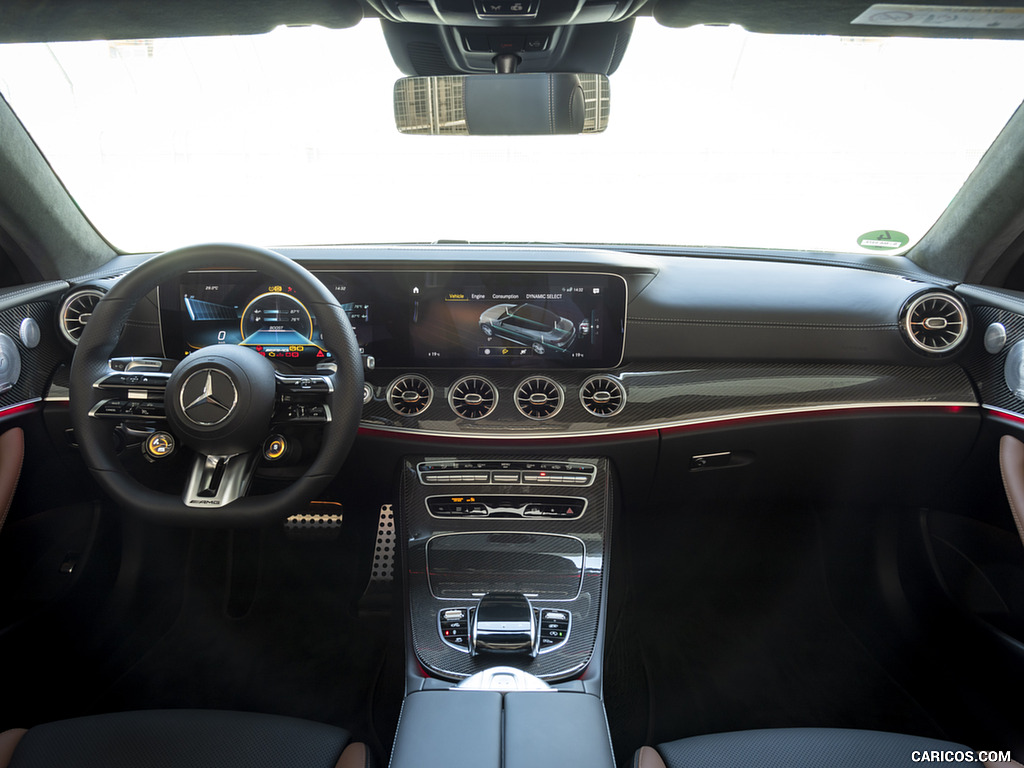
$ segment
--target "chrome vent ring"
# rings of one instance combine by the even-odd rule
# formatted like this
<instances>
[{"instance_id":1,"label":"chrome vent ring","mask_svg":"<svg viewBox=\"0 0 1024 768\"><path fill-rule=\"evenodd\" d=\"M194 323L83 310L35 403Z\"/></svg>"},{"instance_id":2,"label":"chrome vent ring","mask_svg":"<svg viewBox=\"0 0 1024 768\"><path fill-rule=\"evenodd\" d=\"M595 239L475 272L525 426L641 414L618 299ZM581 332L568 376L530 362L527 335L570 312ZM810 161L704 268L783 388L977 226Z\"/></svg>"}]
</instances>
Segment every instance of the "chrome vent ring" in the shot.
<instances>
[{"instance_id":1,"label":"chrome vent ring","mask_svg":"<svg viewBox=\"0 0 1024 768\"><path fill-rule=\"evenodd\" d=\"M580 401L585 410L592 415L604 418L613 416L620 412L626 403L626 390L620 381L614 377L603 375L597 375L589 378L584 382L580 390Z\"/></svg>"},{"instance_id":2,"label":"chrome vent ring","mask_svg":"<svg viewBox=\"0 0 1024 768\"><path fill-rule=\"evenodd\" d=\"M479 376L466 376L455 382L449 390L448 401L452 410L460 417L469 420L477 420L482 419L492 413L498 402L498 391L491 382Z\"/></svg>"},{"instance_id":3,"label":"chrome vent ring","mask_svg":"<svg viewBox=\"0 0 1024 768\"><path fill-rule=\"evenodd\" d=\"M430 404L433 398L433 391L428 381L422 377L414 374L410 374L396 379L388 388L386 399L390 408L396 413L403 416L414 416L423 412Z\"/></svg>"},{"instance_id":4,"label":"chrome vent ring","mask_svg":"<svg viewBox=\"0 0 1024 768\"><path fill-rule=\"evenodd\" d=\"M901 316L901 327L909 342L920 351L931 354L946 354L959 347L967 337L969 321L967 308L960 299L949 293L938 291L930 291L912 298L905 306Z\"/></svg>"},{"instance_id":5,"label":"chrome vent ring","mask_svg":"<svg viewBox=\"0 0 1024 768\"><path fill-rule=\"evenodd\" d=\"M59 315L59 325L62 335L72 344L77 345L88 321L95 307L105 294L103 290L96 288L87 288L70 293L63 303Z\"/></svg>"},{"instance_id":6,"label":"chrome vent ring","mask_svg":"<svg viewBox=\"0 0 1024 768\"><path fill-rule=\"evenodd\" d=\"M552 418L561 410L564 400L561 388L552 379L542 376L534 376L523 381L517 386L514 396L515 404L520 413L533 420L544 420Z\"/></svg>"}]
</instances>

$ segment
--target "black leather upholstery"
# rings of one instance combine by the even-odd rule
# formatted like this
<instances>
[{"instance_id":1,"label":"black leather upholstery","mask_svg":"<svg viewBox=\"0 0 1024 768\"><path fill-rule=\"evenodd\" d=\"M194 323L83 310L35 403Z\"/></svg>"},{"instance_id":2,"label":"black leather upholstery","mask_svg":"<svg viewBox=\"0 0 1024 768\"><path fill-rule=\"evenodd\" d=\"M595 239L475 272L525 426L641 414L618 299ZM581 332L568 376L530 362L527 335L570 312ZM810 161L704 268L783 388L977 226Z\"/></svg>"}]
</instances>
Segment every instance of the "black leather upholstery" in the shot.
<instances>
[{"instance_id":1,"label":"black leather upholstery","mask_svg":"<svg viewBox=\"0 0 1024 768\"><path fill-rule=\"evenodd\" d=\"M29 730L15 749L9 768L53 768L58 765L73 768L297 768L334 768L350 737L347 731L335 727L292 718L260 714L202 710L153 710L86 717L40 725Z\"/></svg>"},{"instance_id":2,"label":"black leather upholstery","mask_svg":"<svg viewBox=\"0 0 1024 768\"><path fill-rule=\"evenodd\" d=\"M973 753L969 748L955 743L920 737L876 731L814 728L793 728L744 731L698 736L658 745L657 749L668 768L735 768L748 765L760 768L899 768L921 766L920 754L927 751L929 759L935 751L950 759L926 760L925 764L932 766L966 765L971 758L957 760L957 754Z\"/></svg>"},{"instance_id":3,"label":"black leather upholstery","mask_svg":"<svg viewBox=\"0 0 1024 768\"><path fill-rule=\"evenodd\" d=\"M502 764L502 693L495 691L419 691L411 694L404 700L389 768L499 768Z\"/></svg>"},{"instance_id":4,"label":"black leather upholstery","mask_svg":"<svg viewBox=\"0 0 1024 768\"><path fill-rule=\"evenodd\" d=\"M595 696L580 693L572 694L544 692L510 692L505 695L504 708L505 768L533 768L552 766L585 766L589 768L616 768L602 701Z\"/></svg>"}]
</instances>

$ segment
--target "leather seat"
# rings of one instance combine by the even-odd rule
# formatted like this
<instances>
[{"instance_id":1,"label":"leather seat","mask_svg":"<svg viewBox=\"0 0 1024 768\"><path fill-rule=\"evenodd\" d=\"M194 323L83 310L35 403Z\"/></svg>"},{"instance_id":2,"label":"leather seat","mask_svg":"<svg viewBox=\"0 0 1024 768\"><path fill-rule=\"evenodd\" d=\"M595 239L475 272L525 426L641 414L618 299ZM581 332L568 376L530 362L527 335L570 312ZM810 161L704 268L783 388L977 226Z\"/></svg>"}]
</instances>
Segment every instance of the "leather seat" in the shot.
<instances>
[{"instance_id":1,"label":"leather seat","mask_svg":"<svg viewBox=\"0 0 1024 768\"><path fill-rule=\"evenodd\" d=\"M633 768L736 768L740 766L756 766L760 768L823 768L919 768L922 763L932 766L961 766L968 764L962 757L972 749L956 743L906 735L876 731L820 728L794 728L744 731L697 736L659 745L655 748L643 747L634 755Z\"/></svg>"},{"instance_id":2,"label":"leather seat","mask_svg":"<svg viewBox=\"0 0 1024 768\"><path fill-rule=\"evenodd\" d=\"M261 714L205 710L152 710L83 717L0 733L0 768L159 768L359 768L370 766L369 752L363 744L351 742L350 733L340 728L293 718Z\"/></svg>"}]
</instances>

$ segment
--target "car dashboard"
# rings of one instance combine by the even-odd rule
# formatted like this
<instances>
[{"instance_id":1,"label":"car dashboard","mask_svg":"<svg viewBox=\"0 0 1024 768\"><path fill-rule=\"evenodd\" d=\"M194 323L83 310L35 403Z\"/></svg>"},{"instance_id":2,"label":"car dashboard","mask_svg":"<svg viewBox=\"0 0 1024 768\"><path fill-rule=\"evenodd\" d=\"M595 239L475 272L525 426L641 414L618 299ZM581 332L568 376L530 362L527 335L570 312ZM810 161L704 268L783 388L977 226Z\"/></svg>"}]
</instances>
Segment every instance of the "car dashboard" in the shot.
<instances>
[{"instance_id":1,"label":"car dashboard","mask_svg":"<svg viewBox=\"0 0 1024 768\"><path fill-rule=\"evenodd\" d=\"M326 284L347 312L365 361L362 428L390 433L503 439L617 435L789 412L872 407L967 407L979 405L959 361L972 325L964 300L945 285L864 268L715 257L664 257L564 249L396 248L283 249ZM332 359L320 343L316 320L293 289L255 273L212 269L192 272L161 288L135 317L129 332L146 354L176 359L210 344L239 344L255 348L284 372L312 373ZM106 275L73 286L52 309L63 314L41 322L68 329L79 307L104 295ZM941 332L911 334L908 313L927 311L923 299L956 316ZM509 314L518 308L550 316L532 323ZM570 337L552 341L553 322L571 328Z\"/></svg>"},{"instance_id":2,"label":"car dashboard","mask_svg":"<svg viewBox=\"0 0 1024 768\"><path fill-rule=\"evenodd\" d=\"M769 255L635 253L581 248L445 245L281 249L280 253L306 267L342 305L356 337L364 384L348 395L361 407L357 436L342 470L310 508L287 510L286 530L339 525L356 510L370 510L365 524L376 529L370 586L402 582L408 692L442 689L489 672L495 661L477 631L492 595L522 595L528 602L534 632L518 654L500 661L562 690L602 693L616 573L627 572L660 595L669 561L649 553L697 546L675 538L706 514L753 520L761 508L785 519L812 508L849 526L865 510L920 508L935 497L936 477L956 475L988 421L1024 422L1024 388L1017 379L1024 356L1024 304L1007 292L949 284L891 262L827 263ZM318 448L318 433L333 416L315 396L338 362L322 338L316 313L301 289L255 271L212 265L167 279L135 306L111 358L113 382L125 391L101 402L123 466L146 484L179 494L184 464L139 453L138 438L167 428L161 385L177 362L216 345L249 347L271 363L283 391L252 482L257 495L301 474ZM149 256L123 256L80 280L27 287L1 295L0 330L15 346L19 371L0 395L0 411L9 418L40 418L65 462L78 462L67 404L74 342L107 289Z\"/></svg>"},{"instance_id":3,"label":"car dashboard","mask_svg":"<svg viewBox=\"0 0 1024 768\"><path fill-rule=\"evenodd\" d=\"M969 407L977 404L963 371L948 359L958 350L916 345L903 323L909 304L924 295L948 298L952 310L967 313L953 291L900 276L841 267L704 258L656 258L561 250L453 250L437 261L435 249L387 251L388 269L374 271L364 252L342 252L349 265L320 254L306 264L343 300L367 363L362 426L367 431L461 438L518 439L627 435L644 431L685 428L721 420L826 409L875 407ZM486 317L506 305L536 307L581 328L566 349L542 344L523 331ZM195 322L161 289L161 320L165 348L179 350ZM310 354L278 347L267 352L312 371L318 359L298 360L287 356ZM263 285L248 284L243 301L268 301ZM176 293L183 296L210 275L191 275Z\"/></svg>"}]
</instances>

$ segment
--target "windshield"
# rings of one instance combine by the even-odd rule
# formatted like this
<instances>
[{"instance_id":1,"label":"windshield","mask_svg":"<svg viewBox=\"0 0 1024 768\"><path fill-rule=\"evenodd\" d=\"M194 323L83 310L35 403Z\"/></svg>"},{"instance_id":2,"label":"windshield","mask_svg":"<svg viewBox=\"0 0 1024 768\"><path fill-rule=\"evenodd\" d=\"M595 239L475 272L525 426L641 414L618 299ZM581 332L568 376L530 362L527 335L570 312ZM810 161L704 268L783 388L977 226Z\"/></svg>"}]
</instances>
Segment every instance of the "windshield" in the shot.
<instances>
[{"instance_id":1,"label":"windshield","mask_svg":"<svg viewBox=\"0 0 1024 768\"><path fill-rule=\"evenodd\" d=\"M869 248L903 252L933 224L1022 99L1024 82L992 74L1024 71L1024 42L756 35L735 27L662 28L650 18L640 18L620 69L611 76L611 116L606 133L555 137L437 137L398 134L392 113L392 83L401 76L390 56L378 22L366 20L353 29L283 28L262 36L0 46L0 88L84 212L109 241L127 251L159 250L200 241L235 241L274 245L435 241L554 242L744 247L856 252Z\"/></svg>"}]
</instances>

